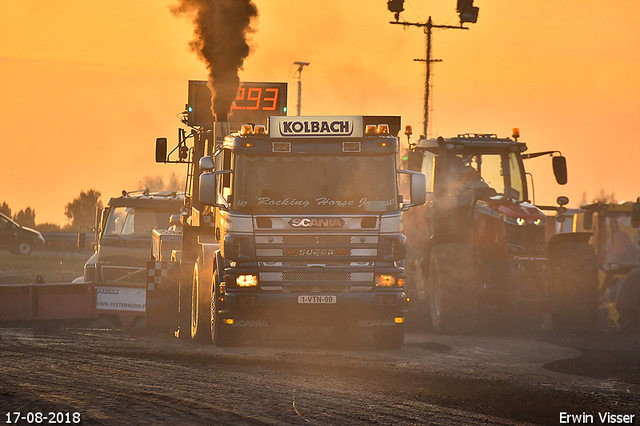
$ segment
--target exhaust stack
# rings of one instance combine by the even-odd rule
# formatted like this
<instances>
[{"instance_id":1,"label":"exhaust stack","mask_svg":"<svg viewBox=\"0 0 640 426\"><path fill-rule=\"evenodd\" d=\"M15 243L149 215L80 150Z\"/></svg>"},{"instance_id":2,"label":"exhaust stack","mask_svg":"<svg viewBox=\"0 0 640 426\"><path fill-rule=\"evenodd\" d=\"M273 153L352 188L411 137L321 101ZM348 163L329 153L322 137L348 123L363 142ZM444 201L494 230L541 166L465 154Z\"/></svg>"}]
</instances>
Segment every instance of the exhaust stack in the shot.
<instances>
[{"instance_id":1,"label":"exhaust stack","mask_svg":"<svg viewBox=\"0 0 640 426\"><path fill-rule=\"evenodd\" d=\"M230 124L227 120L227 117L224 117L224 120L214 122L214 129L213 129L215 145L216 146L223 143L225 137L230 134Z\"/></svg>"}]
</instances>

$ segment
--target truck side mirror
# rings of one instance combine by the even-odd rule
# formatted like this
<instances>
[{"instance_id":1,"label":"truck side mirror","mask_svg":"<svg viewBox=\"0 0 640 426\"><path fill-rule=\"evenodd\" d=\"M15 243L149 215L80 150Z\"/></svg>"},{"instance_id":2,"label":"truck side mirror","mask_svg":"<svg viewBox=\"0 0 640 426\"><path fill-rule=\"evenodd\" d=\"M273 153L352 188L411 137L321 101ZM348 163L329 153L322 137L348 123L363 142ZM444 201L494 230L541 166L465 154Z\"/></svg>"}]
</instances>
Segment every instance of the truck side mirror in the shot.
<instances>
[{"instance_id":1,"label":"truck side mirror","mask_svg":"<svg viewBox=\"0 0 640 426\"><path fill-rule=\"evenodd\" d=\"M203 203L207 205L217 205L216 176L216 175L212 173L204 173L200 175L199 190L199 200Z\"/></svg>"},{"instance_id":2,"label":"truck side mirror","mask_svg":"<svg viewBox=\"0 0 640 426\"><path fill-rule=\"evenodd\" d=\"M567 175L567 171L566 158L563 156L552 157L552 164L555 177L558 184L562 185L566 184L568 180Z\"/></svg>"},{"instance_id":3,"label":"truck side mirror","mask_svg":"<svg viewBox=\"0 0 640 426\"><path fill-rule=\"evenodd\" d=\"M78 239L77 244L78 252L80 252L85 249L86 243L86 234L83 232L79 232L78 235Z\"/></svg>"},{"instance_id":4,"label":"truck side mirror","mask_svg":"<svg viewBox=\"0 0 640 426\"><path fill-rule=\"evenodd\" d=\"M213 171L215 167L214 162L214 160L212 156L205 156L201 158L200 157L199 166L200 170L203 171Z\"/></svg>"},{"instance_id":5,"label":"truck side mirror","mask_svg":"<svg viewBox=\"0 0 640 426\"><path fill-rule=\"evenodd\" d=\"M159 163L166 163L167 159L167 138L157 138L156 141L156 148L155 152L156 162Z\"/></svg>"},{"instance_id":6,"label":"truck side mirror","mask_svg":"<svg viewBox=\"0 0 640 426\"><path fill-rule=\"evenodd\" d=\"M95 244L97 245L99 242L99 238L102 233L105 229L106 227L109 214L111 207L105 207L102 211L100 215L100 226L96 228L96 233Z\"/></svg>"},{"instance_id":7,"label":"truck side mirror","mask_svg":"<svg viewBox=\"0 0 640 426\"><path fill-rule=\"evenodd\" d=\"M427 193L426 188L426 176L421 173L415 173L411 175L410 187L411 201L412 206L425 205Z\"/></svg>"}]
</instances>

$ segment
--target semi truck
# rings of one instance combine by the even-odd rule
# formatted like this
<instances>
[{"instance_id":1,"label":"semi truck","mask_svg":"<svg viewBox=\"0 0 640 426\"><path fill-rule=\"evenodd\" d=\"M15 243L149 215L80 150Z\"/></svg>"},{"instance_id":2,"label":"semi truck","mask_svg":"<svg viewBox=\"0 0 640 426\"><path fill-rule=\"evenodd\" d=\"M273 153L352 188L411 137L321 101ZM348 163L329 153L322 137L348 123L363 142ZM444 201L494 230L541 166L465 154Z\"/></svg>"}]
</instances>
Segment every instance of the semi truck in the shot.
<instances>
[{"instance_id":1,"label":"semi truck","mask_svg":"<svg viewBox=\"0 0 640 426\"><path fill-rule=\"evenodd\" d=\"M179 337L226 346L237 344L249 335L265 336L281 327L315 330L321 327L338 332L371 333L375 348L392 349L401 347L404 337L404 322L408 303L404 288L405 238L402 219L403 211L425 202L427 182L423 173L397 169L399 117L370 116L303 117L269 116L265 124L243 124L235 134L230 131L228 122L214 122L212 128L194 126L188 139L193 139L193 148L184 149L192 164L190 175L191 189L185 200L190 212L182 218L182 247L167 257L160 252L165 240L171 240L171 235L157 235L156 252L147 265L148 300L156 314L148 325L174 329ZM156 161L168 162L166 138L156 142ZM403 174L411 185L407 199L398 193L398 182ZM186 146L186 136L179 140L178 146Z\"/></svg>"}]
</instances>

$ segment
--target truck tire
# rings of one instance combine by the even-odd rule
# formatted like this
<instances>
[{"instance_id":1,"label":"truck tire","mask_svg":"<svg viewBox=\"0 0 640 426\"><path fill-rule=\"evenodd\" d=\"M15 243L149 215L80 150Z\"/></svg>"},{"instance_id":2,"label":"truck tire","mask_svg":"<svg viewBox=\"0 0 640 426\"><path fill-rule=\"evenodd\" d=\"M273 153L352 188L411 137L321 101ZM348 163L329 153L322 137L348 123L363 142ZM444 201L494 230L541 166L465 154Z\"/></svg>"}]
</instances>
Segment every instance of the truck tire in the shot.
<instances>
[{"instance_id":1,"label":"truck tire","mask_svg":"<svg viewBox=\"0 0 640 426\"><path fill-rule=\"evenodd\" d=\"M637 334L640 330L640 268L636 268L627 274L621 286L616 304L619 315L618 323L620 327L620 331L625 334Z\"/></svg>"},{"instance_id":2,"label":"truck tire","mask_svg":"<svg viewBox=\"0 0 640 426\"><path fill-rule=\"evenodd\" d=\"M431 248L429 274L430 305L432 325L435 332L443 334L467 334L472 333L477 323L479 291L477 281L477 271L473 247L469 244L463 243L442 243Z\"/></svg>"},{"instance_id":3,"label":"truck tire","mask_svg":"<svg viewBox=\"0 0 640 426\"><path fill-rule=\"evenodd\" d=\"M234 332L229 325L225 324L222 319L217 305L217 301L219 296L219 279L217 274L215 274L214 281L214 293L210 305L210 334L211 340L216 347L227 347L234 346L236 343Z\"/></svg>"},{"instance_id":4,"label":"truck tire","mask_svg":"<svg viewBox=\"0 0 640 426\"><path fill-rule=\"evenodd\" d=\"M556 245L548 254L551 277L549 284L549 295L552 302L553 324L555 329L592 329L596 326L598 315L599 296L598 283L598 263L594 248L590 244L582 242L567 242Z\"/></svg>"},{"instance_id":5,"label":"truck tire","mask_svg":"<svg viewBox=\"0 0 640 426\"><path fill-rule=\"evenodd\" d=\"M209 316L210 315L212 280L212 268L207 268L200 257L195 264L194 269L192 285L190 333L192 340L205 343L210 342L211 334L209 327L211 323Z\"/></svg>"},{"instance_id":6,"label":"truck tire","mask_svg":"<svg viewBox=\"0 0 640 426\"><path fill-rule=\"evenodd\" d=\"M178 325L176 335L179 339L187 341L191 340L191 320L192 290L193 292L192 283L193 277L189 280L182 278L179 282L179 304ZM180 274L185 274L182 270ZM190 270L188 274L192 274Z\"/></svg>"},{"instance_id":7,"label":"truck tire","mask_svg":"<svg viewBox=\"0 0 640 426\"><path fill-rule=\"evenodd\" d=\"M404 341L404 337L405 333L404 328L404 324L396 324L392 326L380 327L375 327L372 332L374 347L378 350L396 350L401 348Z\"/></svg>"},{"instance_id":8,"label":"truck tire","mask_svg":"<svg viewBox=\"0 0 640 426\"><path fill-rule=\"evenodd\" d=\"M20 240L16 245L14 249L13 247L12 253L21 255L25 256L30 254L33 250L33 246L32 246L31 242L30 242L26 240Z\"/></svg>"}]
</instances>

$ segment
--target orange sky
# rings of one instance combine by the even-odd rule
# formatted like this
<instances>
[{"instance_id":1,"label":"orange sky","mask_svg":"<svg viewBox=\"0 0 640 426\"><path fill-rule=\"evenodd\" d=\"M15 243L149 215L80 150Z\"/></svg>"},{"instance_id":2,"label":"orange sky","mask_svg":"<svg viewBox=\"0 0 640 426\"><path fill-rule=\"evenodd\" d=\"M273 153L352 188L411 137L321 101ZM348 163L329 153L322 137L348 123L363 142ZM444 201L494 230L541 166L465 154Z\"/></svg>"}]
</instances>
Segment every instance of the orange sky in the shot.
<instances>
[{"instance_id":1,"label":"orange sky","mask_svg":"<svg viewBox=\"0 0 640 426\"><path fill-rule=\"evenodd\" d=\"M175 143L179 122L176 116L187 102L187 80L206 78L204 65L186 48L193 32L189 20L174 17L168 10L173 1L149 0L104 2L23 0L0 2L0 203L7 202L14 213L29 206L36 210L36 222L66 223L63 207L85 189L101 190L104 201L125 189L134 190L145 175L184 174L184 167L154 163L154 139L163 135ZM512 127L519 127L531 151L558 149L568 158L569 182L564 188L554 184L549 157L531 160L526 164L535 177L536 203L551 204L558 195L567 195L575 207L586 190L589 199L602 190L626 201L640 196L640 37L640 3L636 0L593 1L545 0L501 1L475 0L480 9L479 21L467 31L451 30L434 32L434 57L444 61L434 65L432 133L446 137L465 132L495 133L507 137ZM424 36L420 29L389 25L393 17L383 0L336 0L314 1L254 0L260 14L252 42L254 50L240 76L243 81L290 81L289 111L295 112L296 96L293 61L306 61L312 64L303 71L303 115L401 114L404 123L421 130L424 65L412 60L424 56ZM436 24L456 25L455 0L406 0L403 19L424 22L431 15Z\"/></svg>"}]
</instances>

